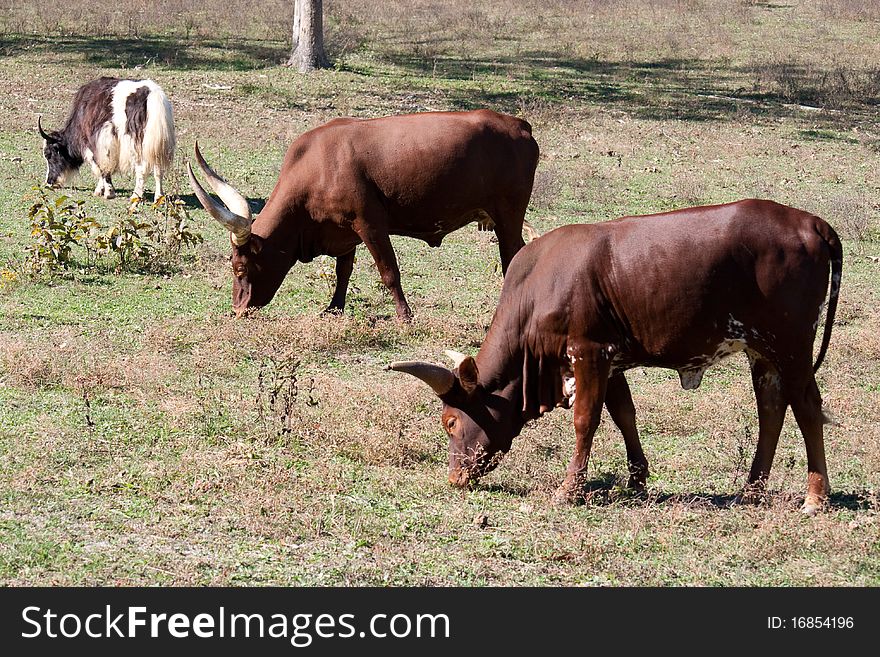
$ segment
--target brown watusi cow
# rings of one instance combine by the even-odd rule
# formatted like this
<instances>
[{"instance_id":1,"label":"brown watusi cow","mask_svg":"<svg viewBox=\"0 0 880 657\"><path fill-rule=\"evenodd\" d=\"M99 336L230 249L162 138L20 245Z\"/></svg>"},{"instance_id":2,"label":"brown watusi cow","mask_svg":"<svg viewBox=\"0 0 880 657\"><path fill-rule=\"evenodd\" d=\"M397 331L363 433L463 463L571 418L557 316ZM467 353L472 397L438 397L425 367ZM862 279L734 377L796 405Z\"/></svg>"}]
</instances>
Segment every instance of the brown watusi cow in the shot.
<instances>
[{"instance_id":1,"label":"brown watusi cow","mask_svg":"<svg viewBox=\"0 0 880 657\"><path fill-rule=\"evenodd\" d=\"M413 316L402 291L398 266L389 235L415 237L437 247L445 235L475 220L496 232L503 271L523 244L522 230L538 159L538 148L527 121L486 110L468 112L435 112L362 120L349 118L337 119L301 135L289 146L278 181L261 213L253 222L247 201L207 165L196 146L195 156L208 181L227 207L217 204L202 188L189 168L192 187L205 209L232 232L233 308L239 316L248 308L268 304L295 261L309 262L318 255L336 256L337 285L327 311L342 311L357 245L363 242L374 258L383 282L392 292L398 317L406 322Z\"/></svg>"},{"instance_id":2,"label":"brown watusi cow","mask_svg":"<svg viewBox=\"0 0 880 657\"><path fill-rule=\"evenodd\" d=\"M458 362L454 371L424 362L393 363L389 368L415 375L429 384L443 401L442 423L449 436L449 480L461 486L493 468L527 421L559 406L573 406L577 447L555 499L572 500L581 494L592 442L604 404L625 439L632 486L644 486L649 468L637 434L634 407L624 372L637 365L678 370L683 388L697 388L706 369L732 353L744 351L749 358L759 417L759 439L746 490L750 497L760 494L770 470L787 407L791 406L806 443L808 475L804 512L816 513L830 493L823 441L823 409L814 374L827 352L839 293L843 251L836 233L825 221L811 214L762 199L558 228L524 247L511 263L490 329L476 358L451 352ZM815 365L811 354L831 273L831 282L824 333Z\"/></svg>"}]
</instances>

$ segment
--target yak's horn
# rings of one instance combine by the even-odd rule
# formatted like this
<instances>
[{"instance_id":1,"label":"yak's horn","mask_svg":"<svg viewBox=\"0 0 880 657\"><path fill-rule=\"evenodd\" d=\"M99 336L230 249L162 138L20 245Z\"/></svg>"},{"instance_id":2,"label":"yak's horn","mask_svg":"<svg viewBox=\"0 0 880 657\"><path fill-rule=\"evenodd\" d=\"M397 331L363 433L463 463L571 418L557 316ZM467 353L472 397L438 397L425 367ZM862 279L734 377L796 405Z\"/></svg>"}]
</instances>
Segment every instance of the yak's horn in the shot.
<instances>
[{"instance_id":1,"label":"yak's horn","mask_svg":"<svg viewBox=\"0 0 880 657\"><path fill-rule=\"evenodd\" d=\"M444 367L430 363L415 361L392 362L386 369L407 373L418 378L430 386L437 395L441 396L449 392L452 388L455 382L455 376L452 371Z\"/></svg>"},{"instance_id":2,"label":"yak's horn","mask_svg":"<svg viewBox=\"0 0 880 657\"><path fill-rule=\"evenodd\" d=\"M460 363L468 357L464 354L453 350L445 350L444 353L454 362L454 367L459 367Z\"/></svg>"},{"instance_id":3,"label":"yak's horn","mask_svg":"<svg viewBox=\"0 0 880 657\"><path fill-rule=\"evenodd\" d=\"M195 178L189 166L190 180L194 191L205 209L232 233L234 242L240 246L250 238L251 231L252 215L246 199L212 169L203 158L196 142L195 149L195 156L198 163L213 190L221 199L226 207L222 207L211 199Z\"/></svg>"},{"instance_id":4,"label":"yak's horn","mask_svg":"<svg viewBox=\"0 0 880 657\"><path fill-rule=\"evenodd\" d=\"M44 139L48 142L55 141L49 134L45 132L41 125L41 115L38 115L38 128L39 132L43 139Z\"/></svg>"}]
</instances>

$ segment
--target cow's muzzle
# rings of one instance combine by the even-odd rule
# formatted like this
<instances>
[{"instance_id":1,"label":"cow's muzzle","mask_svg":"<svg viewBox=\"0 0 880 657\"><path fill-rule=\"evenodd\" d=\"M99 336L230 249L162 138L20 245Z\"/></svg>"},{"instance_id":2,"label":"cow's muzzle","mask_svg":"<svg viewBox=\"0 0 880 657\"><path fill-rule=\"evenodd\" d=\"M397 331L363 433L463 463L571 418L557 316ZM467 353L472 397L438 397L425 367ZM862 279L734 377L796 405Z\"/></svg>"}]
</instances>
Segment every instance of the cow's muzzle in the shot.
<instances>
[{"instance_id":1,"label":"cow's muzzle","mask_svg":"<svg viewBox=\"0 0 880 657\"><path fill-rule=\"evenodd\" d=\"M457 468L449 471L448 478L449 483L453 486L462 488L466 487L471 483L476 481L477 477L471 474L467 469Z\"/></svg>"}]
</instances>

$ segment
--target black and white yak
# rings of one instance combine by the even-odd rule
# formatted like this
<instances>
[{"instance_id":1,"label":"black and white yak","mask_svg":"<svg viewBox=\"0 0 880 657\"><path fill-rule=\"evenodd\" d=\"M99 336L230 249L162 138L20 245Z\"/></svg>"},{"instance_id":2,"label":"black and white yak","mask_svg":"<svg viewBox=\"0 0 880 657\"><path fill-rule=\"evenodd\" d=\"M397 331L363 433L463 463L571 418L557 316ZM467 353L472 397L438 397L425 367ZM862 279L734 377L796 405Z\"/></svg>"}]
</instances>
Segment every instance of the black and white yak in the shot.
<instances>
[{"instance_id":1,"label":"black and white yak","mask_svg":"<svg viewBox=\"0 0 880 657\"><path fill-rule=\"evenodd\" d=\"M160 87L151 80L136 80L102 77L83 86L76 92L67 121L61 130L46 132L38 118L38 129L44 140L44 155L47 162L46 184L55 187L65 184L84 162L88 163L98 180L94 194L110 199L115 196L111 175L118 172L135 172L135 184L132 199L144 197L144 178L152 170L155 180L154 201L162 197L162 176L171 168L175 147L175 135L171 103Z\"/></svg>"}]
</instances>

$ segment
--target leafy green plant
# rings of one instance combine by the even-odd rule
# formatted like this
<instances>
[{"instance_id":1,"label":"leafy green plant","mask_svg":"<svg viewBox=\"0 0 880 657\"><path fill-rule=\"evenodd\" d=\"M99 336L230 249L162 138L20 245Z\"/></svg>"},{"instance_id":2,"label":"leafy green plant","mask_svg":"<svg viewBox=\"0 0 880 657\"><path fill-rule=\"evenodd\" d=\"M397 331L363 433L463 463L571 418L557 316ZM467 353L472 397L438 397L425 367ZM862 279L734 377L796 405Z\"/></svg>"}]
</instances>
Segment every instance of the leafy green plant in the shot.
<instances>
[{"instance_id":1,"label":"leafy green plant","mask_svg":"<svg viewBox=\"0 0 880 657\"><path fill-rule=\"evenodd\" d=\"M166 262L172 262L179 258L182 250L197 245L203 241L201 234L192 229L192 221L186 208L185 202L178 197L165 195L150 205L151 211L144 220L144 230L147 238L160 252ZM133 212L139 211L135 207Z\"/></svg>"},{"instance_id":2,"label":"leafy green plant","mask_svg":"<svg viewBox=\"0 0 880 657\"><path fill-rule=\"evenodd\" d=\"M72 250L75 245L83 243L99 225L96 219L88 215L84 207L84 201L71 199L64 194L51 199L45 189L37 186L33 188L34 194L30 197L33 202L28 213L31 224L31 244L27 247L26 268L35 273L52 272L68 267L72 261Z\"/></svg>"},{"instance_id":3,"label":"leafy green plant","mask_svg":"<svg viewBox=\"0 0 880 657\"><path fill-rule=\"evenodd\" d=\"M43 187L35 187L29 212L32 242L27 248L26 269L35 274L52 273L69 267L74 259L74 247L79 246L85 251L85 268L96 268L102 256L115 256L118 260L116 271L139 269L163 270L172 266L180 260L182 251L203 241L201 234L194 230L184 202L175 196L164 196L148 206L138 203L133 204L125 215L114 220L108 225L103 225L85 211L85 201L71 199L64 194L53 198Z\"/></svg>"},{"instance_id":4,"label":"leafy green plant","mask_svg":"<svg viewBox=\"0 0 880 657\"><path fill-rule=\"evenodd\" d=\"M148 223L138 221L136 216L130 214L115 221L104 231L97 236L95 243L99 252L117 255L119 262L118 270L124 270L130 267L133 262L148 256L156 247L146 240L142 232L148 227Z\"/></svg>"}]
</instances>

